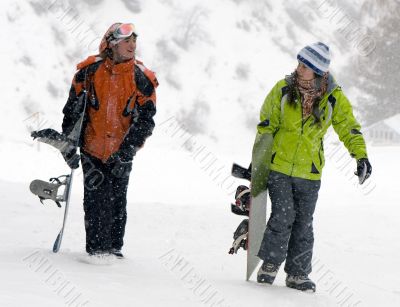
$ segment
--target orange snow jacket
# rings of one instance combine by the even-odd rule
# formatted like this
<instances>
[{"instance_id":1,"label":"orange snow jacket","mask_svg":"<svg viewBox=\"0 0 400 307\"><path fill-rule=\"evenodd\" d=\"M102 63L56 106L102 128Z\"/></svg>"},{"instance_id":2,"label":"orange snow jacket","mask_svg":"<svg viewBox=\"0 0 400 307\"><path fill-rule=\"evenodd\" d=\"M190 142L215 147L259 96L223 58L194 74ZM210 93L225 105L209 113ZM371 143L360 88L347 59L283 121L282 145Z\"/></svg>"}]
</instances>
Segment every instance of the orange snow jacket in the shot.
<instances>
[{"instance_id":1,"label":"orange snow jacket","mask_svg":"<svg viewBox=\"0 0 400 307\"><path fill-rule=\"evenodd\" d=\"M77 122L74 116L74 105L78 101L77 97L86 89L87 93L87 104L85 118L81 136L83 150L91 155L100 159L105 163L113 153L130 146L137 147L142 146L146 138L151 134L154 127L153 117L155 113L156 94L154 89L159 85L153 72L144 67L142 63L136 60L115 64L108 57L104 60L99 57L91 56L77 66L78 71L73 80L69 98L64 110L63 132L67 133L74 128L70 126Z\"/></svg>"}]
</instances>

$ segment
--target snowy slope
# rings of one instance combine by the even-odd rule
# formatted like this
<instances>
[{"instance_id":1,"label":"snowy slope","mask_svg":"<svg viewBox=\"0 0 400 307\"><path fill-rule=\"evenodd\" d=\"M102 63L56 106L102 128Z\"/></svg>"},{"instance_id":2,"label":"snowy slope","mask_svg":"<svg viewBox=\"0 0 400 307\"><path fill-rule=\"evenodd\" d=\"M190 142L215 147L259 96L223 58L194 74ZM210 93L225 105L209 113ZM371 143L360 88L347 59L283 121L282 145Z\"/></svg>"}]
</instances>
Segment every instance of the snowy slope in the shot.
<instances>
[{"instance_id":1,"label":"snowy slope","mask_svg":"<svg viewBox=\"0 0 400 307\"><path fill-rule=\"evenodd\" d=\"M310 275L317 283L318 290L315 295L305 294L284 287L284 273L280 271L275 287L260 286L253 281L245 282L245 255L242 250L238 255L231 256L227 254L232 238L233 231L241 219L229 213L229 197L225 197L222 189L208 189L207 200L200 203L195 202L205 196L198 193L193 200L190 196L191 191L178 188L185 180L176 178L174 182L176 199L188 201L184 204L156 199L139 200L135 193L135 183L131 187L132 192L129 197L127 231L124 251L127 258L110 266L95 266L82 263L84 244L83 214L81 205L80 180L75 181L71 213L62 249L59 254L52 254L50 249L61 224L61 210L50 203L43 207L27 190L28 181L20 184L0 181L0 190L2 202L2 226L0 230L0 267L1 275L0 306L62 306L80 294L76 302L88 301L88 306L211 306L212 302L223 300L220 306L325 306L351 306L359 302L356 306L398 306L400 302L399 281L398 276L400 241L398 221L400 217L397 173L400 167L395 168L386 161L393 161L400 153L398 149L372 150L374 170L373 187L363 191L355 186L356 180L348 180L344 172L331 163L325 169L332 175L324 178L315 218L315 235L314 272ZM140 177L145 175L146 170L138 164L138 169L134 176ZM194 173L198 172L196 165L188 163L184 166ZM206 189L213 186L199 175L199 183L203 183ZM66 282L70 283L63 290L62 285ZM66 295L73 285L75 290ZM175 159L185 160L183 156Z\"/></svg>"}]
</instances>

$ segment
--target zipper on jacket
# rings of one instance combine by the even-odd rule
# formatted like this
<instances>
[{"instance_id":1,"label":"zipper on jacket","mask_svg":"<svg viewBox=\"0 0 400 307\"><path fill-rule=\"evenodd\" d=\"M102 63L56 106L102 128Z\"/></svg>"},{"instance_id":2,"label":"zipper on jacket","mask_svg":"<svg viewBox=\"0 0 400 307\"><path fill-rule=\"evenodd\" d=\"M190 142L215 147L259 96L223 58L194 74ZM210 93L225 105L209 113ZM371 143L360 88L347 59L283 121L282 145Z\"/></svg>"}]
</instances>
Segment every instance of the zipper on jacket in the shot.
<instances>
[{"instance_id":1,"label":"zipper on jacket","mask_svg":"<svg viewBox=\"0 0 400 307\"><path fill-rule=\"evenodd\" d=\"M311 116L311 115L305 120L307 121L303 121L303 107L301 99L301 96L298 91L296 91L297 97L300 97L297 99L300 99L301 113L301 122L302 120L301 127L301 133L298 140L296 149L292 163L291 176L293 175L294 165L295 164L294 161L297 155L298 150L300 143L300 141L303 135L304 131L304 125ZM326 95L328 98L338 86L335 86L331 91L326 93L324 97L324 99ZM320 149L319 152L320 165L322 165L322 158L320 154ZM322 138L321 140L321 147L322 145Z\"/></svg>"},{"instance_id":2,"label":"zipper on jacket","mask_svg":"<svg viewBox=\"0 0 400 307\"><path fill-rule=\"evenodd\" d=\"M322 163L321 150L323 151L323 141L321 138L320 142L320 146L318 154L319 153L320 166L322 166Z\"/></svg>"},{"instance_id":3,"label":"zipper on jacket","mask_svg":"<svg viewBox=\"0 0 400 307\"><path fill-rule=\"evenodd\" d=\"M294 164L297 155L298 149L300 145L300 142L303 135L304 122L303 121L303 108L301 98L300 96L299 100L300 98L301 114L301 133L298 139L295 153L293 157L291 173L291 177L293 174L293 173L295 162Z\"/></svg>"}]
</instances>

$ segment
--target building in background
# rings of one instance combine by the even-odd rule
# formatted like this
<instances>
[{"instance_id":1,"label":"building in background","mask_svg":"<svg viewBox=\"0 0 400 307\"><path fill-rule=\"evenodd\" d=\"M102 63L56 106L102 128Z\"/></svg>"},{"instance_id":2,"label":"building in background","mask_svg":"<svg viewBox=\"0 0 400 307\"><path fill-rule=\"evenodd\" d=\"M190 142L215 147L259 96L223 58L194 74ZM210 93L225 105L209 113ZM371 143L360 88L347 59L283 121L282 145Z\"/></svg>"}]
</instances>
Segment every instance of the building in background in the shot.
<instances>
[{"instance_id":1,"label":"building in background","mask_svg":"<svg viewBox=\"0 0 400 307\"><path fill-rule=\"evenodd\" d=\"M367 142L373 145L381 146L390 145L400 145L400 113L388 118L375 123L374 124L363 129L363 133Z\"/></svg>"}]
</instances>

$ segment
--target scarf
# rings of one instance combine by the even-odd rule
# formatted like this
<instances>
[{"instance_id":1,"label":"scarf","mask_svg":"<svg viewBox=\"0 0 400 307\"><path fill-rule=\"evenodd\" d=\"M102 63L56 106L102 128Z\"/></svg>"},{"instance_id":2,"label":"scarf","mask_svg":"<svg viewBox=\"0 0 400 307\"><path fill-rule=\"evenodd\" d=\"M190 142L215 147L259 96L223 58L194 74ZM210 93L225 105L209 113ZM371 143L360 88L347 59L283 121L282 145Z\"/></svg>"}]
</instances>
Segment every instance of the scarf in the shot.
<instances>
[{"instance_id":1,"label":"scarf","mask_svg":"<svg viewBox=\"0 0 400 307\"><path fill-rule=\"evenodd\" d=\"M296 81L298 89L301 94L302 98L303 118L306 118L312 114L314 101L318 98L322 97L325 93L327 89L328 81L328 74L324 74L322 79L317 78L310 80L306 80L300 79L297 75L297 79ZM321 82L318 81L321 80Z\"/></svg>"}]
</instances>

